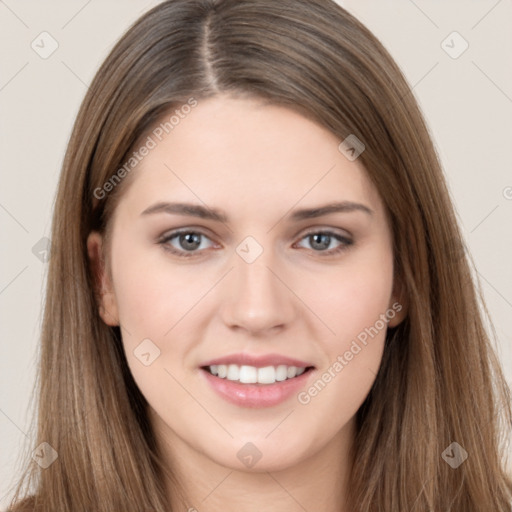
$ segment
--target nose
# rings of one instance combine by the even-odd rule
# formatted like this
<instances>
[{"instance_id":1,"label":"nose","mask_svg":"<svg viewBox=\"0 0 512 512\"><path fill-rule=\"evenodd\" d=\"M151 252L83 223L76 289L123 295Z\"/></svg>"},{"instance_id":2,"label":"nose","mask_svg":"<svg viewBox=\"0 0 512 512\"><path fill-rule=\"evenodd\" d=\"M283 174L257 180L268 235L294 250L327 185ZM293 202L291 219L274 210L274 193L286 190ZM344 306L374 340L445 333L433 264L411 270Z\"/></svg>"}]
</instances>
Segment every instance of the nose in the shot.
<instances>
[{"instance_id":1,"label":"nose","mask_svg":"<svg viewBox=\"0 0 512 512\"><path fill-rule=\"evenodd\" d=\"M266 250L255 262L248 263L235 254L235 267L228 278L226 286L226 298L221 309L221 314L224 324L231 329L246 331L252 335L262 336L284 328L291 323L295 310L293 299L294 295L289 286L281 276L270 254L271 250Z\"/></svg>"}]
</instances>

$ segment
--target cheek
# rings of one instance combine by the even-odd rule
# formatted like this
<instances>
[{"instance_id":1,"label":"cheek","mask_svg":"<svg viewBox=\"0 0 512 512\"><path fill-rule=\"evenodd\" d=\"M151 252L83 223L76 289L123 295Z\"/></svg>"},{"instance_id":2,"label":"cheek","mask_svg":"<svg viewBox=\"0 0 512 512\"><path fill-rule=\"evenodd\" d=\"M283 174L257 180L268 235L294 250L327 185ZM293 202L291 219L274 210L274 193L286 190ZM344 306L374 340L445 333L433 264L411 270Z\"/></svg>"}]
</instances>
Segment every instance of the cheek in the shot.
<instances>
[{"instance_id":1,"label":"cheek","mask_svg":"<svg viewBox=\"0 0 512 512\"><path fill-rule=\"evenodd\" d=\"M310 293L308 299L313 304L312 309L323 312L322 318L335 334L322 337L322 349L326 357L313 384L299 398L300 403L306 405L311 402L320 410L330 410L333 404L337 404L339 414L346 420L359 408L370 390L381 363L387 329L387 320L395 315L391 305L393 278L393 259L391 250L386 242L380 246L346 259L336 272L331 272L329 282L322 283L326 293Z\"/></svg>"},{"instance_id":2,"label":"cheek","mask_svg":"<svg viewBox=\"0 0 512 512\"><path fill-rule=\"evenodd\" d=\"M160 339L172 328L204 293L206 276L203 280L197 269L193 272L193 266L178 266L171 264L159 249L152 248L150 251L138 249L126 252L120 243L118 249L115 268L113 266L113 277L115 285L115 293L121 322L128 332L138 336Z\"/></svg>"},{"instance_id":3,"label":"cheek","mask_svg":"<svg viewBox=\"0 0 512 512\"><path fill-rule=\"evenodd\" d=\"M387 330L386 313L390 316L395 311L389 307L393 282L392 277L392 262L388 261L387 265L373 268L366 266L361 270L352 267L350 272L340 272L339 276L332 281L329 292L323 295L321 304L317 302L316 306L325 313L326 322L335 334L322 338L323 351L326 357L314 380L298 396L298 402L310 411L315 410L321 416L335 416L329 427L333 434L354 415L366 398L374 382L381 364Z\"/></svg>"},{"instance_id":4,"label":"cheek","mask_svg":"<svg viewBox=\"0 0 512 512\"><path fill-rule=\"evenodd\" d=\"M171 376L175 374L175 366L185 359L194 339L183 330L189 325L187 314L198 300L205 292L205 279L192 270L193 266L185 267L174 266L157 250L138 249L134 247L129 252L121 241L112 251L112 271L120 322L122 326L122 340L129 367L137 385L152 407L162 412L168 407L184 410L191 407L189 397ZM169 396L173 397L171 406L167 400L163 398L162 389ZM159 253L159 258L153 258L153 253ZM179 343L174 342L178 337Z\"/></svg>"},{"instance_id":5,"label":"cheek","mask_svg":"<svg viewBox=\"0 0 512 512\"><path fill-rule=\"evenodd\" d=\"M113 278L120 322L122 326L122 339L127 360L133 376L139 387L150 403L155 399L157 404L161 402L161 390L166 389L173 397L173 403L181 407L188 403L187 396L171 376L180 373L180 382L192 375L183 376L183 369L188 365L200 337L201 326L198 317L204 296L216 281L211 268L194 265L179 265L171 261L161 248L137 248L135 244L131 244L132 250L128 251L126 242L119 240L117 247L112 250L112 266Z\"/></svg>"},{"instance_id":6,"label":"cheek","mask_svg":"<svg viewBox=\"0 0 512 512\"><path fill-rule=\"evenodd\" d=\"M334 335L326 338L331 341L333 346L339 348L378 322L378 327L382 330L382 323L379 319L391 306L393 282L393 264L391 252L385 254L384 247L382 251L370 252L368 256L354 254L354 257L345 261L334 271L316 278L316 289L310 286L306 288L305 302L311 303L311 309L317 311Z\"/></svg>"}]
</instances>

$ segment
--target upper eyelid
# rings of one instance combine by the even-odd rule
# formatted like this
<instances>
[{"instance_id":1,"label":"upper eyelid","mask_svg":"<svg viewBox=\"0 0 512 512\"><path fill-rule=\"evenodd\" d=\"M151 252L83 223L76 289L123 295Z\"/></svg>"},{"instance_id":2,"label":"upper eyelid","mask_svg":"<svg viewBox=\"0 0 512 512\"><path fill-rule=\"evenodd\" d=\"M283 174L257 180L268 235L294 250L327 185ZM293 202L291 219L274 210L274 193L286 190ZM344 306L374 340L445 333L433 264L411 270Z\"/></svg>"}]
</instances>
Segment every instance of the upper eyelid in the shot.
<instances>
[{"instance_id":1,"label":"upper eyelid","mask_svg":"<svg viewBox=\"0 0 512 512\"><path fill-rule=\"evenodd\" d=\"M300 231L293 237L295 238L301 234L304 237L310 234L324 233L338 235L346 238L348 237L352 237L352 234L346 230L340 228L322 227L313 227L311 228L306 228ZM191 227L189 228L178 228L164 232L161 236L158 237L159 240L173 238L181 234L188 233L193 233L200 234L209 238L211 237L207 230L205 232L204 228L199 228Z\"/></svg>"},{"instance_id":2,"label":"upper eyelid","mask_svg":"<svg viewBox=\"0 0 512 512\"><path fill-rule=\"evenodd\" d=\"M352 237L352 234L347 231L340 228L331 228L323 227L325 228L319 227L319 228L315 227L313 228L306 228L306 230L301 230L296 236L302 233L303 237L310 234L323 233L332 234L345 237Z\"/></svg>"},{"instance_id":3,"label":"upper eyelid","mask_svg":"<svg viewBox=\"0 0 512 512\"><path fill-rule=\"evenodd\" d=\"M213 237L209 233L207 229L201 228L189 227L191 228L178 228L166 231L159 236L157 240L163 240L173 238L181 234L191 233L200 234L209 238Z\"/></svg>"}]
</instances>

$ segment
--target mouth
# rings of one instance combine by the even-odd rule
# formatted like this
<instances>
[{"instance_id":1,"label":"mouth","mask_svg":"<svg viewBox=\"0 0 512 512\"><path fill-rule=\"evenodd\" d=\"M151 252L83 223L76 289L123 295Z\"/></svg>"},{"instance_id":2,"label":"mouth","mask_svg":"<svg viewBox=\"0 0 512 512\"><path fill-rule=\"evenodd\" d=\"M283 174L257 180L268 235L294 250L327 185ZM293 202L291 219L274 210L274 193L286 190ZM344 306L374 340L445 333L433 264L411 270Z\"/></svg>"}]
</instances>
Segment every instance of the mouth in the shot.
<instances>
[{"instance_id":1,"label":"mouth","mask_svg":"<svg viewBox=\"0 0 512 512\"><path fill-rule=\"evenodd\" d=\"M199 368L206 385L220 397L230 403L242 408L263 408L275 406L292 399L311 379L316 368L311 363L279 354L258 354L238 353L203 362Z\"/></svg>"},{"instance_id":2,"label":"mouth","mask_svg":"<svg viewBox=\"0 0 512 512\"><path fill-rule=\"evenodd\" d=\"M233 354L203 363L199 368L206 384L220 397L230 403L242 408L266 408L276 406L289 401L303 389L311 379L316 369L313 365L300 360L276 354L261 355Z\"/></svg>"},{"instance_id":3,"label":"mouth","mask_svg":"<svg viewBox=\"0 0 512 512\"><path fill-rule=\"evenodd\" d=\"M236 382L243 384L249 384L272 385L281 382L294 379L314 369L314 366L306 366L280 365L274 366L272 365L261 367L247 365L227 364L214 364L200 367L201 369L218 378Z\"/></svg>"}]
</instances>

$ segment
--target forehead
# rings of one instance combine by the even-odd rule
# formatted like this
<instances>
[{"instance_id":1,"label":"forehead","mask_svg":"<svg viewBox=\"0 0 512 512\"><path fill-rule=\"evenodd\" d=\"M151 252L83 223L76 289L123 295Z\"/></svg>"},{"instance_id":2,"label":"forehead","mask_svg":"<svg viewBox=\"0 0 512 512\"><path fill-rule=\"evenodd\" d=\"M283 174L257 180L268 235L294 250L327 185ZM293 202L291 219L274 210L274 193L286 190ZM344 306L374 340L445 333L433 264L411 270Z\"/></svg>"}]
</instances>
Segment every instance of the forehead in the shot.
<instances>
[{"instance_id":1,"label":"forehead","mask_svg":"<svg viewBox=\"0 0 512 512\"><path fill-rule=\"evenodd\" d=\"M341 139L311 120L291 109L264 103L256 99L235 99L224 97L216 97L198 102L194 108L174 120L175 124L162 136L162 125L157 125L149 135L152 147L133 172L132 181L125 197L140 213L150 202L172 200L201 202L228 211L232 209L239 215L256 209L263 215L263 206L270 215L274 207L277 213L299 202L304 207L322 202L345 200L365 201L378 210L381 206L380 200L363 167L358 160L350 161L338 150ZM164 123L171 118L172 113L162 118Z\"/></svg>"}]
</instances>

